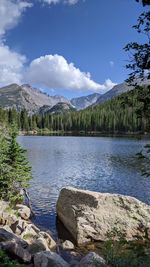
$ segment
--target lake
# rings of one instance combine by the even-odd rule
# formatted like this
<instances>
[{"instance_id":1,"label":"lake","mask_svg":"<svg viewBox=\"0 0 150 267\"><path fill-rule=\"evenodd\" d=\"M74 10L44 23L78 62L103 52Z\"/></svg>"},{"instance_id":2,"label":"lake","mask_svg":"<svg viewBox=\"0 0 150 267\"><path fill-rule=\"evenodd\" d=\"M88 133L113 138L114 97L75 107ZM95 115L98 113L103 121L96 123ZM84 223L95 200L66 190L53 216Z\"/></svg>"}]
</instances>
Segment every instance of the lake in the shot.
<instances>
[{"instance_id":1,"label":"lake","mask_svg":"<svg viewBox=\"0 0 150 267\"><path fill-rule=\"evenodd\" d=\"M32 166L33 180L30 182L31 186L29 190L33 209L36 215L33 222L43 229L48 229L52 231L55 237L57 236L56 223L56 216L55 207L59 192L63 186L72 186L95 191L104 192L119 193L136 197L144 202L150 204L150 176L149 178L141 176L142 163L137 159L136 154L142 149L143 145L147 144L148 140L139 140L134 138L120 137L67 137L45 136L20 136L18 139L19 143L27 150L29 160Z\"/></svg>"}]
</instances>

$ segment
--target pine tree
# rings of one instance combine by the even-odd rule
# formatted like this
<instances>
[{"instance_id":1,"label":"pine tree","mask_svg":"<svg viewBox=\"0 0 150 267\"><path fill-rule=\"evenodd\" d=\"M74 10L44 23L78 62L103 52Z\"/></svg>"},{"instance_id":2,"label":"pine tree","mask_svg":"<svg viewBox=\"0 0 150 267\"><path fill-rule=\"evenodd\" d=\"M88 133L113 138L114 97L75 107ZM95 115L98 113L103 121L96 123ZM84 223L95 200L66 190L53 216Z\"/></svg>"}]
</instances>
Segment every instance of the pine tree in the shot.
<instances>
[{"instance_id":1,"label":"pine tree","mask_svg":"<svg viewBox=\"0 0 150 267\"><path fill-rule=\"evenodd\" d=\"M4 137L4 134L6 135L6 129L4 133L4 128L1 127L0 132L0 198L4 199L9 200L9 192L13 191L12 190L12 174L11 176L12 171L12 167L8 164L7 159L8 146L8 142L6 137Z\"/></svg>"},{"instance_id":2,"label":"pine tree","mask_svg":"<svg viewBox=\"0 0 150 267\"><path fill-rule=\"evenodd\" d=\"M4 135L1 130L0 139L0 198L5 199L10 201L14 204L19 202L22 201L22 197L20 194L20 189L23 188L27 188L29 185L29 181L31 178L31 168L25 154L26 151L18 144L16 139L17 135L15 129L11 130L10 136L4 136Z\"/></svg>"}]
</instances>

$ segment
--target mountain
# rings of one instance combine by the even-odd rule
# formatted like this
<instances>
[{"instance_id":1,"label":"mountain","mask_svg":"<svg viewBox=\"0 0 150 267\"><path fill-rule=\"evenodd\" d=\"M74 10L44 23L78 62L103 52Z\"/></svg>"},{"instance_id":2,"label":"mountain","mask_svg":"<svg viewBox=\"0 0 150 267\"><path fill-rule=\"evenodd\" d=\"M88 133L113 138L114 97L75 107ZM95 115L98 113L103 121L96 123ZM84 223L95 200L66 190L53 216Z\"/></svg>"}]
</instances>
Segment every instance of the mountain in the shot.
<instances>
[{"instance_id":1,"label":"mountain","mask_svg":"<svg viewBox=\"0 0 150 267\"><path fill-rule=\"evenodd\" d=\"M116 97L123 93L127 92L135 88L133 87L135 86L131 86L127 85L127 83L123 82L125 83L123 83L116 85L110 90L104 94L99 97L94 105L100 104L106 101ZM138 80L135 82L139 85L146 85L150 84L150 80L146 79L142 80Z\"/></svg>"},{"instance_id":2,"label":"mountain","mask_svg":"<svg viewBox=\"0 0 150 267\"><path fill-rule=\"evenodd\" d=\"M76 98L71 99L71 103L77 110L81 110L84 109L97 102L97 101L100 96L100 94L96 93L94 93L87 96L84 96Z\"/></svg>"},{"instance_id":3,"label":"mountain","mask_svg":"<svg viewBox=\"0 0 150 267\"><path fill-rule=\"evenodd\" d=\"M13 108L14 108L18 111L25 109L27 110L29 114L37 113L39 109L43 106L49 106L49 108L51 108L56 105L56 104L61 102L66 103L71 105L70 101L62 96L50 96L37 89L33 88L29 85L24 85L20 86L16 84L11 84L11 85L4 87L0 89L0 107L2 107L6 109Z\"/></svg>"},{"instance_id":4,"label":"mountain","mask_svg":"<svg viewBox=\"0 0 150 267\"><path fill-rule=\"evenodd\" d=\"M102 103L115 97L121 94L131 90L133 89L133 86L129 86L125 83L120 83L122 84L115 85L112 89L108 91L104 94L100 96L97 100L94 105L96 105Z\"/></svg>"},{"instance_id":5,"label":"mountain","mask_svg":"<svg viewBox=\"0 0 150 267\"><path fill-rule=\"evenodd\" d=\"M60 102L58 103L52 107L48 106L45 106L47 105L41 107L39 110L39 114L43 115L46 114L54 113L61 114L65 112L73 111L77 110L70 104L65 102Z\"/></svg>"}]
</instances>

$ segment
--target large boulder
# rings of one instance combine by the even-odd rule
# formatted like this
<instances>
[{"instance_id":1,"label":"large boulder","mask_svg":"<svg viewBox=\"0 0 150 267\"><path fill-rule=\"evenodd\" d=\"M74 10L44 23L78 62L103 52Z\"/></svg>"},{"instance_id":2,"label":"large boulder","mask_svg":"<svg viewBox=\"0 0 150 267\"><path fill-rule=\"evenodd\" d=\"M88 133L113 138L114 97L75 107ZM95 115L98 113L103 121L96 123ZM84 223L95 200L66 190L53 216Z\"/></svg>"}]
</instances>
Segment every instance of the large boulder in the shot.
<instances>
[{"instance_id":1,"label":"large boulder","mask_svg":"<svg viewBox=\"0 0 150 267\"><path fill-rule=\"evenodd\" d=\"M112 232L115 239L120 239L120 234L123 235L126 240L136 240L137 238L150 239L150 206L145 204L133 197L126 196L117 194L101 193L94 192L76 189L77 188L68 187L62 189L59 196L57 203L57 213L59 218L70 232L75 239L78 245L83 244L90 241L105 241L109 239Z\"/></svg>"},{"instance_id":2,"label":"large boulder","mask_svg":"<svg viewBox=\"0 0 150 267\"><path fill-rule=\"evenodd\" d=\"M62 257L61 257L57 254L54 252L46 251L44 252L40 252L36 254L35 253L34 260L34 266L37 267L69 267L69 264L65 261L64 261Z\"/></svg>"}]
</instances>

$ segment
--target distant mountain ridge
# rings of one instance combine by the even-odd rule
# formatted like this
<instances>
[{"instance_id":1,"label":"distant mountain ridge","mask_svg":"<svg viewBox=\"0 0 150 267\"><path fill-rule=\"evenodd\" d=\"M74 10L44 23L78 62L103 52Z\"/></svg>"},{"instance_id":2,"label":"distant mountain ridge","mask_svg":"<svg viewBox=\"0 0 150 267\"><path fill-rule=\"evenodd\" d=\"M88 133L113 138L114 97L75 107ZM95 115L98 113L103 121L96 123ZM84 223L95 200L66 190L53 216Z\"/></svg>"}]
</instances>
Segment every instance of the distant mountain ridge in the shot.
<instances>
[{"instance_id":1,"label":"distant mountain ridge","mask_svg":"<svg viewBox=\"0 0 150 267\"><path fill-rule=\"evenodd\" d=\"M16 84L11 84L0 89L0 107L7 109L11 108L15 108L18 112L24 109L30 114L38 113L38 111L41 107L45 105L50 107L51 108L56 105L56 104L61 102L66 103L71 105L70 101L64 97L62 96L50 96L45 93L44 93L38 89L33 88L29 85L24 85L20 86Z\"/></svg>"},{"instance_id":2,"label":"distant mountain ridge","mask_svg":"<svg viewBox=\"0 0 150 267\"><path fill-rule=\"evenodd\" d=\"M98 93L94 93L87 96L84 96L76 98L71 99L71 104L78 110L84 109L95 103L96 103L100 96L100 94Z\"/></svg>"},{"instance_id":3,"label":"distant mountain ridge","mask_svg":"<svg viewBox=\"0 0 150 267\"><path fill-rule=\"evenodd\" d=\"M0 88L0 107L5 109L14 108L19 112L24 109L31 115L35 114L56 113L62 113L75 110L82 110L91 106L98 105L118 96L123 93L131 90L135 87L127 85L125 82L115 86L104 94L94 93L90 95L86 96L79 97L69 100L63 96L55 95L57 96L51 96L45 93L38 89L34 88L27 84L21 85L13 84ZM150 84L150 80L144 79L146 80L138 82L139 85L146 85Z\"/></svg>"},{"instance_id":4,"label":"distant mountain ridge","mask_svg":"<svg viewBox=\"0 0 150 267\"><path fill-rule=\"evenodd\" d=\"M100 96L94 104L95 105L97 105L116 97L123 93L127 92L133 89L134 89L135 86L128 85L125 81L124 83L119 84L114 86L111 90L108 91L104 94ZM146 79L142 80L137 80L137 85L148 85L150 84L150 80Z\"/></svg>"}]
</instances>

